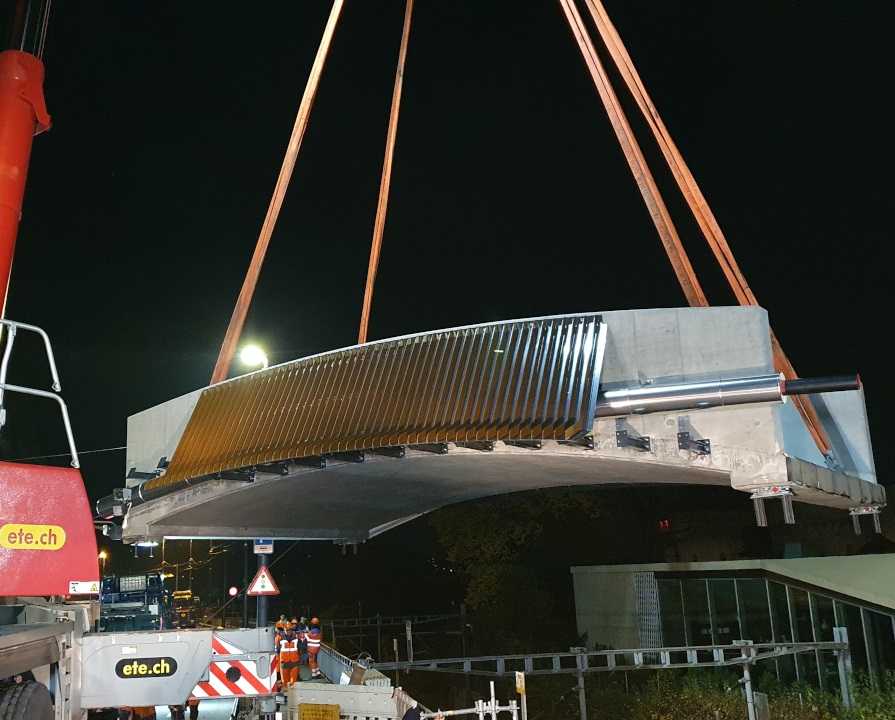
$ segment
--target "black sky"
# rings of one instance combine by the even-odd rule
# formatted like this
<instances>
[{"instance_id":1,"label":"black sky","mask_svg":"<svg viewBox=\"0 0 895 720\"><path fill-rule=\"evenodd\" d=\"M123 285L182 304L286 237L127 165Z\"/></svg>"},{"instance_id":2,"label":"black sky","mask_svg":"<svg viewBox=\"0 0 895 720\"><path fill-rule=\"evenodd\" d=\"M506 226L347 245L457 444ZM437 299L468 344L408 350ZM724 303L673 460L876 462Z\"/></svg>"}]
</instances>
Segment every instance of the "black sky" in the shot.
<instances>
[{"instance_id":1,"label":"black sky","mask_svg":"<svg viewBox=\"0 0 895 720\"><path fill-rule=\"evenodd\" d=\"M92 1L54 4L47 37L45 92L54 127L35 141L6 316L45 327L52 338L80 450L122 447L129 415L207 384L260 229L331 2ZM694 174L790 358L804 377L857 373L863 377L880 481L886 483L893 463L889 335L893 108L891 31L895 5L887 2L605 0L605 5L667 126ZM485 321L568 312L685 305L685 302L558 5L554 0L416 0L389 209L371 323L371 339ZM347 0L303 145L243 336L267 347L273 363L356 343L404 5L401 0ZM664 170L653 167L713 305L733 304L692 221L682 211ZM8 429L18 454L59 453L66 448L60 425L12 404ZM84 454L83 471L92 498L103 495L124 480L124 452ZM48 386L43 363L13 360L10 381ZM645 150L654 157L651 141L630 114Z\"/></svg>"}]
</instances>

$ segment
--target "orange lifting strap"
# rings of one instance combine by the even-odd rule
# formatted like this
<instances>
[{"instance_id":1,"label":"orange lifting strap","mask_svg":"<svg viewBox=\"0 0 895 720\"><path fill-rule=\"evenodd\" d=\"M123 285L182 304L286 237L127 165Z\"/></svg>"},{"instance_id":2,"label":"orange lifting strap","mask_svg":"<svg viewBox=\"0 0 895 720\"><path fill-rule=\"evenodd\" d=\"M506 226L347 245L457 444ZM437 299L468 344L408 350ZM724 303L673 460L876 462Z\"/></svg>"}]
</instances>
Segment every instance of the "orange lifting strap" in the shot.
<instances>
[{"instance_id":1,"label":"orange lifting strap","mask_svg":"<svg viewBox=\"0 0 895 720\"><path fill-rule=\"evenodd\" d=\"M323 68L344 0L335 0L309 76L281 169L244 283L232 315L210 383L212 385L226 380L264 259L292 174L314 100Z\"/></svg>"},{"instance_id":2,"label":"orange lifting strap","mask_svg":"<svg viewBox=\"0 0 895 720\"><path fill-rule=\"evenodd\" d=\"M748 285L718 224L698 186L650 99L627 51L599 0L584 0L605 46L653 133L677 183L739 303L743 305L759 305ZM607 112L685 295L691 306L708 306L707 301L659 193L611 86L609 79L597 56L596 50L573 0L559 0ZM831 454L831 443L808 396L793 396L793 401L821 453L828 458ZM771 341L775 369L790 380L798 377L772 330Z\"/></svg>"},{"instance_id":3,"label":"orange lifting strap","mask_svg":"<svg viewBox=\"0 0 895 720\"><path fill-rule=\"evenodd\" d=\"M573 0L558 0L587 66L681 287L689 304L695 307L705 307L709 304L648 166L597 53L593 42ZM677 183L739 303L743 305L758 305L709 206L648 95L628 53L599 0L584 0L605 46L653 133ZM226 379L266 251L294 166L343 0L335 0L305 91L281 171L244 284L232 316L211 382L215 384ZM413 2L407 0L391 108L385 154L358 340L359 345L366 342L372 297L384 230ZM832 445L808 396L793 396L793 401L821 453L830 459ZM772 330L771 341L775 369L790 380L798 377Z\"/></svg>"},{"instance_id":4,"label":"orange lifting strap","mask_svg":"<svg viewBox=\"0 0 895 720\"><path fill-rule=\"evenodd\" d=\"M389 194L391 172L403 84L403 80L413 5L413 0L407 0L398 62L392 98L385 155L382 174L367 277L359 331L358 345L366 343L373 290L377 273Z\"/></svg>"}]
</instances>

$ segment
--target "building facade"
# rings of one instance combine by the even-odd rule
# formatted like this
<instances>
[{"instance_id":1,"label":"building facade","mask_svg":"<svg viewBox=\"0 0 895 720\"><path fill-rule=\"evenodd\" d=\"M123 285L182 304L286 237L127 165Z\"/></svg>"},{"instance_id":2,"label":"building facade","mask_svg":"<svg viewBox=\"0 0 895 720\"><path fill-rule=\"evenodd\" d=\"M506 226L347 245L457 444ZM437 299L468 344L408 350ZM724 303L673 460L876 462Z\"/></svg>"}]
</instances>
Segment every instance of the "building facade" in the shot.
<instances>
[{"instance_id":1,"label":"building facade","mask_svg":"<svg viewBox=\"0 0 895 720\"><path fill-rule=\"evenodd\" d=\"M590 648L635 648L725 645L741 639L756 642L833 642L833 627L847 628L853 669L878 674L895 668L895 555L860 556L723 562L581 567L572 567L578 629ZM838 689L837 661L832 651L817 651L759 662L758 673L772 672L784 684L802 680L829 691Z\"/></svg>"}]
</instances>

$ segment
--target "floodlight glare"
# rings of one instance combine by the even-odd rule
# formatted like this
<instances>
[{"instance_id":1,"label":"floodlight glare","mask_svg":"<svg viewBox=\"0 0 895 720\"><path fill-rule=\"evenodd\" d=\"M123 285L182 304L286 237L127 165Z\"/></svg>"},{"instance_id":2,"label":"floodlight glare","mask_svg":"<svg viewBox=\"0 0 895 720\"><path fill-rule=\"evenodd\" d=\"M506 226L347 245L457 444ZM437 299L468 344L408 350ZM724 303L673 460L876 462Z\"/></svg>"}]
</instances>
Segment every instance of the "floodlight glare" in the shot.
<instances>
[{"instance_id":1,"label":"floodlight glare","mask_svg":"<svg viewBox=\"0 0 895 720\"><path fill-rule=\"evenodd\" d=\"M265 353L258 347L254 345L244 347L240 354L241 361L247 365L261 365L263 370L268 367L268 359Z\"/></svg>"}]
</instances>

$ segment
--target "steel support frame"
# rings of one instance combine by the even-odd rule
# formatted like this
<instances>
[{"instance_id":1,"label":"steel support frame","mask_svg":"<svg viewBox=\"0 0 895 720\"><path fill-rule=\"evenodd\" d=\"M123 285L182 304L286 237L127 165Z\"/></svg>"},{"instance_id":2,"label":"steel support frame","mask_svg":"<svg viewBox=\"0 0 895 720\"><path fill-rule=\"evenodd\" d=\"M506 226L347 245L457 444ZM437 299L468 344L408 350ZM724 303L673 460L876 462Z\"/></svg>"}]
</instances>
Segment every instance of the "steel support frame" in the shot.
<instances>
[{"instance_id":1,"label":"steel support frame","mask_svg":"<svg viewBox=\"0 0 895 720\"><path fill-rule=\"evenodd\" d=\"M435 672L473 674L494 677L512 676L518 669L528 675L574 674L577 678L582 717L586 717L584 690L584 674L598 672L613 672L619 667L629 670L656 670L701 667L729 667L741 665L743 669L743 679L750 720L755 720L754 698L751 685L751 667L760 660L775 660L786 656L809 652L833 651L837 657L842 699L845 707L850 707L853 701L850 683L851 664L847 632L845 628L835 627L833 642L754 643L747 640L739 640L729 645L713 645L590 651L579 647L564 653L553 653L487 656L387 663L372 663L372 667L382 672L420 670ZM684 655L686 662L673 662L673 655ZM700 660L698 656L710 654L712 660ZM648 657L659 657L660 663L649 662ZM475 667L482 663L490 665L488 669Z\"/></svg>"}]
</instances>

